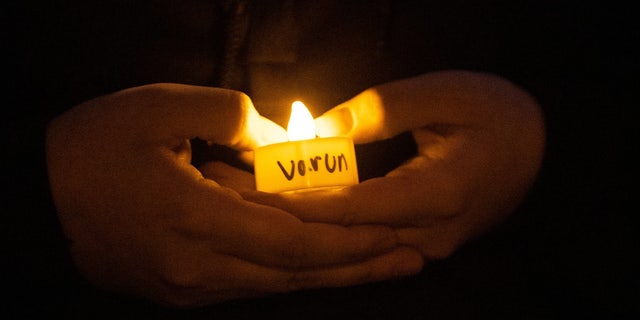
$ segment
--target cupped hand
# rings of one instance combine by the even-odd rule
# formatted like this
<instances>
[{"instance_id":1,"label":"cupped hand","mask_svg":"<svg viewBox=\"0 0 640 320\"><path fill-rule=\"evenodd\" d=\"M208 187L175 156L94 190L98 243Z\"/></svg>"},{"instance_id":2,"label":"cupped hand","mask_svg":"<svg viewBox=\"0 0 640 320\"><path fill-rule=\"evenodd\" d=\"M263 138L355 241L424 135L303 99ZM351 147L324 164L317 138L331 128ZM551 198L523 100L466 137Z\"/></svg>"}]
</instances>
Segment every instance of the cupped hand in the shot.
<instances>
[{"instance_id":1,"label":"cupped hand","mask_svg":"<svg viewBox=\"0 0 640 320\"><path fill-rule=\"evenodd\" d=\"M341 224L347 226L374 224L384 224L396 229L401 243L415 247L428 259L440 259L448 256L465 242L495 226L517 207L530 188L538 172L543 154L545 135L541 112L535 100L514 84L494 75L461 71L441 71L381 85L367 90L316 119L319 136L351 136L357 144L390 138L402 132L411 131L418 146L418 154L383 177L366 180L357 185L331 190L276 194L247 191L243 193L246 199L276 207L293 213L304 221L310 221Z\"/></svg>"},{"instance_id":2,"label":"cupped hand","mask_svg":"<svg viewBox=\"0 0 640 320\"><path fill-rule=\"evenodd\" d=\"M239 150L250 150L260 145L284 139L286 134L282 128L259 115L246 95L232 90L171 84L155 84L124 90L80 104L52 121L47 130L47 158L52 194L63 229L71 244L71 253L80 272L93 283L103 288L173 306L186 307L308 288L342 286L380 280L418 272L422 266L422 257L415 250L399 246L396 234L391 227L370 225L343 226L320 222L304 222L284 210L246 201L235 191L203 176L201 172L190 164L191 152L189 139L196 137ZM224 175L232 180L237 172L230 170Z\"/></svg>"}]
</instances>

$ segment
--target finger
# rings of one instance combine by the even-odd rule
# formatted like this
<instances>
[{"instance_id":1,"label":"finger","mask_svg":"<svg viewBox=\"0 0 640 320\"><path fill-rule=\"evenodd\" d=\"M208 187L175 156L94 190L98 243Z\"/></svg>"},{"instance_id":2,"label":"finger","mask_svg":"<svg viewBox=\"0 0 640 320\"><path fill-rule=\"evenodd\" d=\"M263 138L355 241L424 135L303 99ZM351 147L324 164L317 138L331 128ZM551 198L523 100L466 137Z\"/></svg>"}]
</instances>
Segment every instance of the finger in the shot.
<instances>
[{"instance_id":1,"label":"finger","mask_svg":"<svg viewBox=\"0 0 640 320\"><path fill-rule=\"evenodd\" d=\"M314 288L341 287L396 278L417 273L423 268L423 259L420 253L413 248L402 247L367 260L340 265L334 265L326 267L285 269L265 267L227 256L226 268L227 282L231 285L239 286L243 289L252 288L259 292L286 292Z\"/></svg>"},{"instance_id":2,"label":"finger","mask_svg":"<svg viewBox=\"0 0 640 320\"><path fill-rule=\"evenodd\" d=\"M226 89L174 84L155 84L124 90L108 98L117 100L115 104L119 106L126 105L130 107L129 124L134 128L138 128L137 132L153 139L165 139L169 138L186 139L197 137L219 144L243 150L248 150L266 144L277 142L286 141L286 132L282 127L263 117L257 112L248 96L240 92ZM116 112L120 113L122 108L117 108Z\"/></svg>"},{"instance_id":3,"label":"finger","mask_svg":"<svg viewBox=\"0 0 640 320\"><path fill-rule=\"evenodd\" d=\"M535 101L524 91L502 78L488 74L460 71L444 71L424 74L416 77L388 83L369 89L330 110L316 119L318 136L351 136L356 143L364 143L389 138L408 130L440 124L454 124L461 126L487 125L499 118L506 119L510 122L519 123L522 114L531 117L539 117Z\"/></svg>"},{"instance_id":4,"label":"finger","mask_svg":"<svg viewBox=\"0 0 640 320\"><path fill-rule=\"evenodd\" d=\"M453 254L458 247L468 239L462 235L467 235L466 230L466 226L458 221L446 222L427 228L408 228L398 230L399 239L403 244L418 248L423 256L429 260L441 260L446 258Z\"/></svg>"},{"instance_id":5,"label":"finger","mask_svg":"<svg viewBox=\"0 0 640 320\"><path fill-rule=\"evenodd\" d=\"M300 267L328 265L359 261L388 251L398 246L394 230L388 227L371 225L347 227L336 225L317 223L304 223L289 213L279 209L245 201L229 193L214 192L203 187L201 191L194 190L185 197L183 207L187 207L186 214L181 215L173 225L173 229L185 237L209 242L212 251L233 255L259 264L283 267Z\"/></svg>"},{"instance_id":6,"label":"finger","mask_svg":"<svg viewBox=\"0 0 640 320\"><path fill-rule=\"evenodd\" d=\"M438 223L425 227L410 227L397 229L398 238L401 245L411 246L418 249L424 257L430 260L440 260L448 257L455 252L458 248L469 240L480 235L490 229L490 227L499 223L508 215L504 212L496 214L475 212L456 216L450 219L439 221Z\"/></svg>"},{"instance_id":7,"label":"finger","mask_svg":"<svg viewBox=\"0 0 640 320\"><path fill-rule=\"evenodd\" d=\"M432 170L428 176L421 167L423 158L415 158L413 161L393 171L385 177L370 179L356 185L337 189L325 189L302 192L278 193L248 192L242 193L243 198L255 202L279 208L291 213L304 221L308 221L346 225L381 224L396 226L404 226L413 224L419 220L422 225L448 218L461 211L464 201L458 198L463 187L462 182L450 175L450 171L442 170Z\"/></svg>"},{"instance_id":8,"label":"finger","mask_svg":"<svg viewBox=\"0 0 640 320\"><path fill-rule=\"evenodd\" d=\"M264 266L246 261L233 256L207 255L197 255L202 258L196 263L190 265L195 269L181 268L170 276L163 276L159 279L165 286L161 292L151 292L155 300L159 300L169 305L189 307L209 304L239 298L257 297L275 293L291 292L304 289L341 287L386 280L415 274L421 271L424 263L422 256L414 249L407 247L403 247L365 261L350 264L329 266L325 268L297 269L283 269Z\"/></svg>"},{"instance_id":9,"label":"finger","mask_svg":"<svg viewBox=\"0 0 640 320\"><path fill-rule=\"evenodd\" d=\"M401 247L382 255L374 257L368 260L350 264L305 270L285 271L275 271L265 277L254 277L257 287L269 292L285 292L315 288L343 287L391 279L415 274L421 271L423 264L423 259L420 253L413 248Z\"/></svg>"},{"instance_id":10,"label":"finger","mask_svg":"<svg viewBox=\"0 0 640 320\"><path fill-rule=\"evenodd\" d=\"M397 243L394 231L388 227L371 225L347 227L320 223L303 223L298 220L292 221L284 221L273 216L257 215L250 219L236 220L233 234L226 234L224 243L214 243L215 250L241 256L247 260L266 265L288 268L323 266L361 261L388 251L396 247ZM276 210L274 207L268 210Z\"/></svg>"}]
</instances>

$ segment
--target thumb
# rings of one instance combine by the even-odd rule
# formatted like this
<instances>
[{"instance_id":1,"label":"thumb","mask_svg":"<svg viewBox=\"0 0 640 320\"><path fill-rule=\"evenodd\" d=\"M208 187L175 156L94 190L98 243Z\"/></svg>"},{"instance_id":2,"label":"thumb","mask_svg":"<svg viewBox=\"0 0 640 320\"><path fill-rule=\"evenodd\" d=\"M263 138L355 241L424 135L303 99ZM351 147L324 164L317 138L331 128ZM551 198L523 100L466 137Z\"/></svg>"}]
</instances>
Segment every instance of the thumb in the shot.
<instances>
[{"instance_id":1,"label":"thumb","mask_svg":"<svg viewBox=\"0 0 640 320\"><path fill-rule=\"evenodd\" d=\"M405 131L428 126L452 124L465 127L494 125L499 120L506 124L512 123L516 124L524 120L522 114L539 118L539 108L534 100L527 92L500 76L484 73L454 70L446 70L428 73L411 78L402 79L380 85L364 91L353 98L335 107L316 119L317 132L319 136L349 136L357 143L365 143L392 137Z\"/></svg>"},{"instance_id":2,"label":"thumb","mask_svg":"<svg viewBox=\"0 0 640 320\"><path fill-rule=\"evenodd\" d=\"M406 101L405 97L412 93L408 89L396 84L387 84L368 89L349 100L337 106L315 119L317 135L321 137L336 136L344 136L351 137L355 143L361 144L390 138L405 131L414 129L423 125L425 121L421 115L414 113L420 111L412 101Z\"/></svg>"},{"instance_id":3,"label":"thumb","mask_svg":"<svg viewBox=\"0 0 640 320\"><path fill-rule=\"evenodd\" d=\"M380 139L385 137L389 134L384 124L385 111L379 96L374 89L368 89L349 100L333 108L322 115L315 119L316 129L318 137L344 136L352 138L355 143L365 143Z\"/></svg>"},{"instance_id":4,"label":"thumb","mask_svg":"<svg viewBox=\"0 0 640 320\"><path fill-rule=\"evenodd\" d=\"M117 96L132 105L137 105L128 121L138 134L146 135L151 139L188 139L196 137L218 144L225 145L240 150L249 150L259 146L286 140L286 131L282 127L262 116L258 113L249 97L241 92L226 89L163 83L137 87L120 92ZM138 112L143 112L144 116L136 116Z\"/></svg>"}]
</instances>

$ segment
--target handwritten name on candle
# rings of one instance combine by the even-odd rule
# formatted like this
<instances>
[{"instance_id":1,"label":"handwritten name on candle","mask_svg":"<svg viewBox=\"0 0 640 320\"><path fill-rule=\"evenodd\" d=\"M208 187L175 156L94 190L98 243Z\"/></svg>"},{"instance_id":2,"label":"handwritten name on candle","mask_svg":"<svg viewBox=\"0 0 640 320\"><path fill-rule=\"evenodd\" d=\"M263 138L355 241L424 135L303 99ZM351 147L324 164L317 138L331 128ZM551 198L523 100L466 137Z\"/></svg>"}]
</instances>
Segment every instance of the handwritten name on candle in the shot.
<instances>
[{"instance_id":1,"label":"handwritten name on candle","mask_svg":"<svg viewBox=\"0 0 640 320\"><path fill-rule=\"evenodd\" d=\"M329 154L325 152L324 157L320 156L309 157L309 165L306 164L304 160L290 160L289 170L279 161L276 162L287 180L291 181L295 177L296 168L299 175L304 177L307 172L317 172L323 168L330 173L334 173L335 171L342 172L344 167L345 172L348 170L348 162L345 155L341 152L338 156L334 155L329 156ZM324 163L324 167L319 166L320 163ZM324 161L320 160L324 159Z\"/></svg>"},{"instance_id":2,"label":"handwritten name on candle","mask_svg":"<svg viewBox=\"0 0 640 320\"><path fill-rule=\"evenodd\" d=\"M254 150L254 169L256 185L256 190L264 192L284 192L305 189L347 186L358 184L358 175L355 151L353 141L347 137L317 137L314 120L311 114L302 102L297 101L292 104L292 112L287 130L289 141L262 146Z\"/></svg>"}]
</instances>

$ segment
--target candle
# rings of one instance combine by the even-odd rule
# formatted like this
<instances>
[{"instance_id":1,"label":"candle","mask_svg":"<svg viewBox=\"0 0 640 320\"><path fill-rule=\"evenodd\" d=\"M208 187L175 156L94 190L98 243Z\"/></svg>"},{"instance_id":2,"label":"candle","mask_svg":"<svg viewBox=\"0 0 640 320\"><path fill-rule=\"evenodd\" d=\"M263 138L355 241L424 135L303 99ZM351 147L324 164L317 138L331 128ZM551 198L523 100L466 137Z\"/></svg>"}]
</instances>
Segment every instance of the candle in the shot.
<instances>
[{"instance_id":1,"label":"candle","mask_svg":"<svg viewBox=\"0 0 640 320\"><path fill-rule=\"evenodd\" d=\"M306 189L353 185L359 183L353 142L350 138L342 137L316 138L316 131L313 118L302 102L297 101L292 104L292 110L287 130L290 141L258 147L255 151L254 168L257 190L272 193Z\"/></svg>"}]
</instances>

